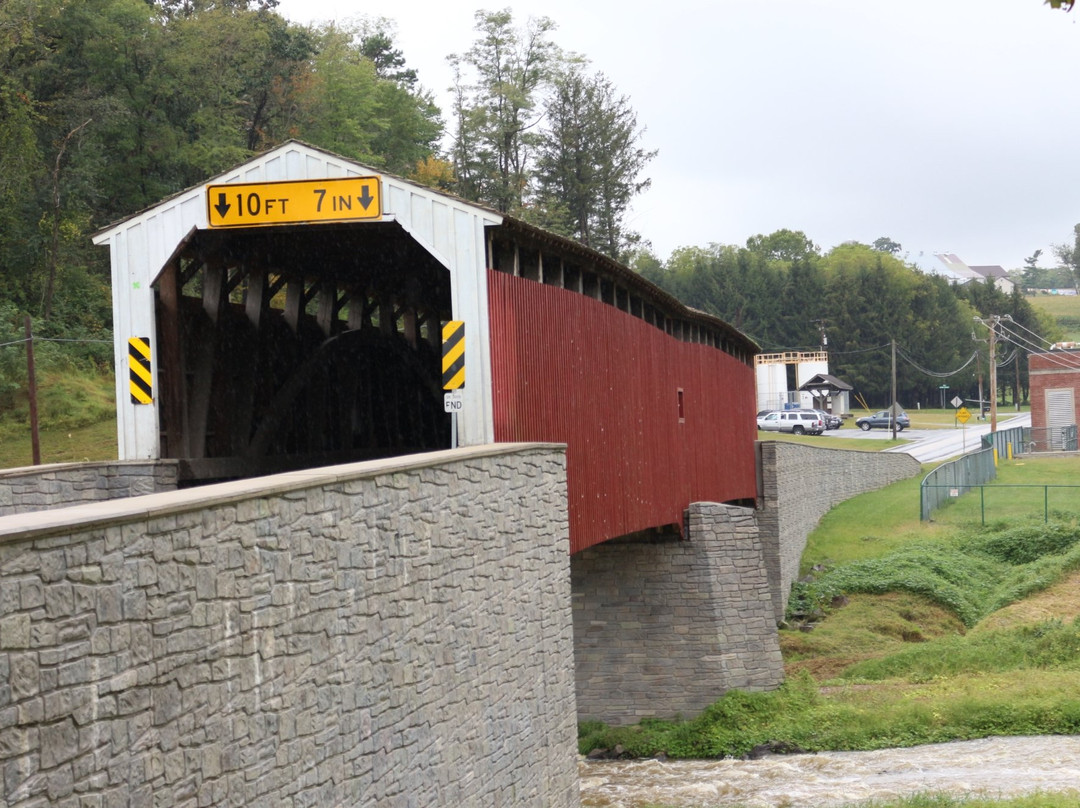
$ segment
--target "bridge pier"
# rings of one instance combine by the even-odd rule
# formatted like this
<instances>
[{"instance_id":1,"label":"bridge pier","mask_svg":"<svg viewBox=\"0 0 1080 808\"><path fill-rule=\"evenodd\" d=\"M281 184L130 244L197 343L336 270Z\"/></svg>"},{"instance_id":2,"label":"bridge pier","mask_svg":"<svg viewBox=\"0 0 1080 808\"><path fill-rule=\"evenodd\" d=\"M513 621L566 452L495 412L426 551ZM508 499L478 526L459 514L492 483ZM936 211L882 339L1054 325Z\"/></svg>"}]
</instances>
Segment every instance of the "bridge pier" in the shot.
<instances>
[{"instance_id":1,"label":"bridge pier","mask_svg":"<svg viewBox=\"0 0 1080 808\"><path fill-rule=\"evenodd\" d=\"M764 690L779 686L784 676L769 581L754 509L711 503L692 503L687 511L687 539L672 535L610 541L587 549L571 557L571 568L578 719L628 725L648 717L695 716L729 689Z\"/></svg>"}]
</instances>

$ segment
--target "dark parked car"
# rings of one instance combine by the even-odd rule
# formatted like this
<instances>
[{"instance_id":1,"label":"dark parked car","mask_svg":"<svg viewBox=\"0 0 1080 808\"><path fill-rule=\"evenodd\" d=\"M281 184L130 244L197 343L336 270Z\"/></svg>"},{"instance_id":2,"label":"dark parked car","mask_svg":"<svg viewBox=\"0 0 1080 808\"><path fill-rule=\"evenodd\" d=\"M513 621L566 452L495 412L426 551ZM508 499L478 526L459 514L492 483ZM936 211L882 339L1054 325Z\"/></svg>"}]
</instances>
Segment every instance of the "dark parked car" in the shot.
<instances>
[{"instance_id":1,"label":"dark parked car","mask_svg":"<svg viewBox=\"0 0 1080 808\"><path fill-rule=\"evenodd\" d=\"M891 415L889 410L882 410L872 415L859 418L856 421L856 425L864 431L868 431L873 428L877 428L892 429L892 423ZM899 432L910 426L910 421L907 413L900 413L896 419L896 428Z\"/></svg>"},{"instance_id":2,"label":"dark parked car","mask_svg":"<svg viewBox=\"0 0 1080 808\"><path fill-rule=\"evenodd\" d=\"M820 410L814 410L823 420L827 430L837 429L841 427L843 420L840 416Z\"/></svg>"}]
</instances>

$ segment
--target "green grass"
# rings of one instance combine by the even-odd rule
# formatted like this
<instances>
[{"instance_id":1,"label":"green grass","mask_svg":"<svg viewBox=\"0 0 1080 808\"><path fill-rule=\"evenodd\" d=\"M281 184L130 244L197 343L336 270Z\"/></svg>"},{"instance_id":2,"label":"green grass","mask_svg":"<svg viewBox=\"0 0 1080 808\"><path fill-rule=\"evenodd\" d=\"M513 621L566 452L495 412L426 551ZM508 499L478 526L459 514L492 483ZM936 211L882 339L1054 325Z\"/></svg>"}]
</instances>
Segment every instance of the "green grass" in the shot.
<instances>
[{"instance_id":1,"label":"green grass","mask_svg":"<svg viewBox=\"0 0 1080 808\"><path fill-rule=\"evenodd\" d=\"M835 565L863 559L881 557L914 542L922 542L980 526L985 511L989 527L1001 528L1010 525L1043 522L1043 488L1010 488L1006 486L1080 485L1080 459L1065 457L1033 457L999 462L997 480L990 484L982 498L977 490L965 494L934 514L932 523L922 523L919 518L919 490L924 474L840 503L828 512L810 535L803 556L801 570L803 575L816 565ZM1080 490L1051 489L1052 516L1062 521L1072 517L1068 507L1080 511ZM923 472L929 472L932 466L926 465Z\"/></svg>"},{"instance_id":2,"label":"green grass","mask_svg":"<svg viewBox=\"0 0 1080 808\"><path fill-rule=\"evenodd\" d=\"M1033 669L1080 671L1080 623L1073 621L1069 626L1055 619L1044 623L1002 631L979 633L968 636L953 635L934 642L913 644L887 656L854 664L844 670L842 679L861 681L879 681L895 678L904 678L912 682L928 682L945 677L956 677L973 674L991 674Z\"/></svg>"},{"instance_id":3,"label":"green grass","mask_svg":"<svg viewBox=\"0 0 1080 808\"><path fill-rule=\"evenodd\" d=\"M793 750L871 750L986 737L992 735L1077 734L1080 730L1080 695L1075 691L1076 672L1046 671L1029 677L1031 682L1020 694L1012 684L1015 674L925 682L885 682L882 686L840 685L823 690L807 672L789 678L779 689L767 692L730 691L693 720L681 722L645 721L634 727L610 728L588 723L579 727L579 752L620 744L629 755L645 757L664 754L672 758L744 757L756 746L774 742Z\"/></svg>"},{"instance_id":4,"label":"green grass","mask_svg":"<svg viewBox=\"0 0 1080 808\"><path fill-rule=\"evenodd\" d=\"M894 800L875 800L850 804L845 808L1075 808L1080 802L1080 792L1074 791L1061 793L1049 793L1041 792L1026 796L1002 799L996 799L985 797L957 797L949 795L930 793L914 795Z\"/></svg>"},{"instance_id":5,"label":"green grass","mask_svg":"<svg viewBox=\"0 0 1080 808\"><path fill-rule=\"evenodd\" d=\"M118 455L116 418L111 416L108 420L85 426L68 429L42 429L40 435L40 453L42 464L106 460L115 460ZM8 430L0 441L0 470L32 465L32 440L27 426L20 431Z\"/></svg>"},{"instance_id":6,"label":"green grass","mask_svg":"<svg viewBox=\"0 0 1080 808\"><path fill-rule=\"evenodd\" d=\"M909 444L911 440L901 439L875 439L871 440L857 437L840 437L837 431L829 432L829 437L810 435L796 435L771 431L758 430L757 440L765 441L772 440L805 444L821 448L869 451L875 452L897 446ZM855 434L859 430L849 430L841 428Z\"/></svg>"},{"instance_id":7,"label":"green grass","mask_svg":"<svg viewBox=\"0 0 1080 808\"><path fill-rule=\"evenodd\" d=\"M909 544L877 558L868 558L826 570L810 582L796 584L792 596L796 607L803 615L813 611L815 605L830 602L841 594L879 594L902 591L920 595L952 611L967 627L971 627L988 614L1049 586L1080 567L1080 529L1074 522L1049 525L1029 525L1012 528L960 534L938 541Z\"/></svg>"},{"instance_id":8,"label":"green grass","mask_svg":"<svg viewBox=\"0 0 1080 808\"><path fill-rule=\"evenodd\" d=\"M1067 341L1080 341L1080 296L1033 295L1026 298L1031 305L1038 310L1046 313L1053 317L1062 331L1062 340Z\"/></svg>"},{"instance_id":9,"label":"green grass","mask_svg":"<svg viewBox=\"0 0 1080 808\"><path fill-rule=\"evenodd\" d=\"M1080 734L1080 597L1074 594L1080 581L1080 524L1074 516L1046 526L1016 518L984 527L972 521L959 504L949 509L958 522L918 523L918 479L860 496L832 510L811 537L803 564L816 569L817 600L804 630L784 629L779 633L788 682L769 694L731 691L692 721L645 721L634 727L581 726L578 745L582 752L621 744L629 754L687 757L740 756L761 743L776 742L807 750L874 749L1000 735ZM1034 483L1080 477L1080 458L1002 464L1001 477L1012 482ZM1071 794L1063 804L1056 795L1040 795L1021 802L988 802L980 804L1047 806L1077 803ZM967 805L926 795L911 800L873 805Z\"/></svg>"},{"instance_id":10,"label":"green grass","mask_svg":"<svg viewBox=\"0 0 1080 808\"><path fill-rule=\"evenodd\" d=\"M1036 455L1019 458L1012 461L1003 460L998 464L997 479L987 485L984 491L975 490L953 501L933 514L933 521L959 526L984 522L1003 524L1044 521L1045 510L1049 509L1051 518L1066 520L1080 512L1080 488L1071 489L1066 486L1080 486L1080 463L1073 457L1041 457ZM1043 486L1052 486L1048 491Z\"/></svg>"},{"instance_id":11,"label":"green grass","mask_svg":"<svg viewBox=\"0 0 1080 808\"><path fill-rule=\"evenodd\" d=\"M932 792L912 795L895 799L864 801L846 804L841 808L1075 808L1080 802L1080 792L1070 791L1061 793L1041 792L1019 797L997 799L986 797L960 797ZM642 808L669 808L661 804L649 804Z\"/></svg>"},{"instance_id":12,"label":"green grass","mask_svg":"<svg viewBox=\"0 0 1080 808\"><path fill-rule=\"evenodd\" d=\"M38 413L41 459L43 463L75 462L87 460L116 459L117 443L115 412L115 394L111 376L69 372L50 374L39 380ZM31 465L33 456L28 402L24 392L9 408L0 413L0 469Z\"/></svg>"},{"instance_id":13,"label":"green grass","mask_svg":"<svg viewBox=\"0 0 1080 808\"><path fill-rule=\"evenodd\" d=\"M1032 306L1051 315L1056 318L1067 317L1075 317L1080 318L1080 296L1074 295L1030 295L1025 298Z\"/></svg>"},{"instance_id":14,"label":"green grass","mask_svg":"<svg viewBox=\"0 0 1080 808\"><path fill-rule=\"evenodd\" d=\"M912 542L934 537L942 531L938 525L924 525L919 518L919 498L921 475L840 503L828 512L808 538L802 561L803 575L815 566L823 564L832 565L881 556Z\"/></svg>"}]
</instances>

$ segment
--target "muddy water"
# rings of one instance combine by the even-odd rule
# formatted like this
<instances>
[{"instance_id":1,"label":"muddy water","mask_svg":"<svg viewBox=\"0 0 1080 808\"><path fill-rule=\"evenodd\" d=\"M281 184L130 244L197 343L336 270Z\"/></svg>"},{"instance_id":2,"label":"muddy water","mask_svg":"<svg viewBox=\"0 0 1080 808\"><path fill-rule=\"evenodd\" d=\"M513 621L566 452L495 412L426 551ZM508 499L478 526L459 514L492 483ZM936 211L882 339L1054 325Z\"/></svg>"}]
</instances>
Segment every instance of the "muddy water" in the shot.
<instances>
[{"instance_id":1,"label":"muddy water","mask_svg":"<svg viewBox=\"0 0 1080 808\"><path fill-rule=\"evenodd\" d=\"M755 761L580 761L582 805L591 808L636 808L657 803L688 808L721 806L829 808L863 800L891 798L929 791L960 795L1012 796L1035 791L1065 791L1080 788L1080 736L1000 738L868 752L836 752L770 757Z\"/></svg>"}]
</instances>

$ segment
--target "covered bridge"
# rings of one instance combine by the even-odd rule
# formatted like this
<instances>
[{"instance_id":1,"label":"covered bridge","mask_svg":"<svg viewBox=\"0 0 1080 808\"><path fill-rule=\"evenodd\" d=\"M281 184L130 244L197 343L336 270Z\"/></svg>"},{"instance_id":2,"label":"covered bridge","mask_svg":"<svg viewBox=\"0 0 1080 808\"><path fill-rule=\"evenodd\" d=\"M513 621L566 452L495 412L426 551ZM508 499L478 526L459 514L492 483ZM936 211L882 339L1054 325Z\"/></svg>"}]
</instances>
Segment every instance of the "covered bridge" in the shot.
<instances>
[{"instance_id":1,"label":"covered bridge","mask_svg":"<svg viewBox=\"0 0 1080 808\"><path fill-rule=\"evenodd\" d=\"M686 507L695 501L752 504L755 494L753 342L723 321L686 307L630 270L590 249L507 216L301 143L292 141L101 231L94 242L111 248L120 459L177 458L186 485L450 447L452 428L441 385L441 328L450 319L464 322L465 376L456 438L461 445L524 441L566 443L572 553L615 537L681 524Z\"/></svg>"}]
</instances>

